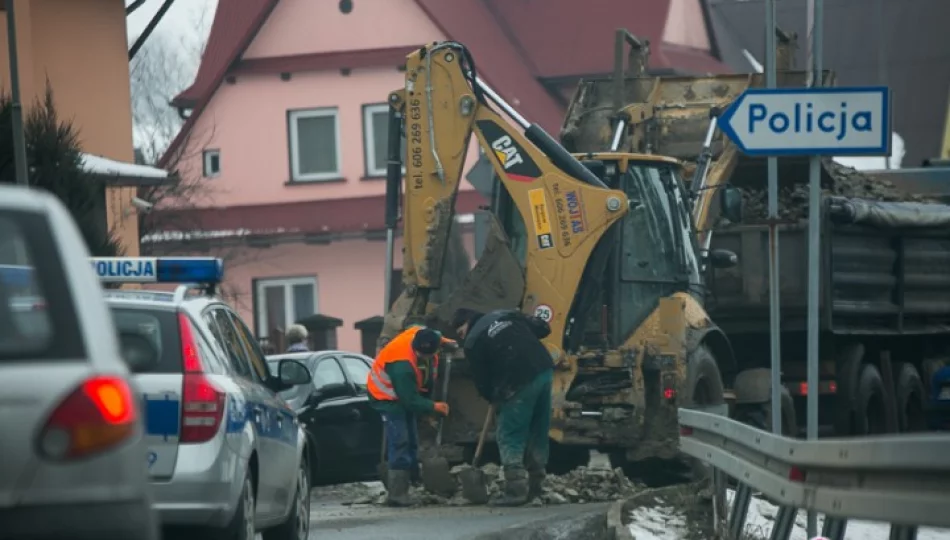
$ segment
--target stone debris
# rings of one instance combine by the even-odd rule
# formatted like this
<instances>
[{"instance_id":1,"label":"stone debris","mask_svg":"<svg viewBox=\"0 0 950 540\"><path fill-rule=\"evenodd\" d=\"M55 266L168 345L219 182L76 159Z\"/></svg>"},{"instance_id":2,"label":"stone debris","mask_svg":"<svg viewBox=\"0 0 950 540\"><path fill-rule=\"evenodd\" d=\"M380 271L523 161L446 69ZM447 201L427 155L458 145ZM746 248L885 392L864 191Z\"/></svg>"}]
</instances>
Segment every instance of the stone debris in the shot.
<instances>
[{"instance_id":1,"label":"stone debris","mask_svg":"<svg viewBox=\"0 0 950 540\"><path fill-rule=\"evenodd\" d=\"M935 202L927 197L902 191L888 180L876 177L826 158L823 162L824 171L831 179L830 186L827 176L822 186L823 195L863 199L886 202ZM779 218L784 221L797 221L807 219L808 213L808 184L807 179L779 188ZM767 218L767 188L738 187L743 196L743 224L752 224L764 222ZM786 180L779 178L780 185L785 184ZM761 185L767 185L764 177Z\"/></svg>"},{"instance_id":2,"label":"stone debris","mask_svg":"<svg viewBox=\"0 0 950 540\"><path fill-rule=\"evenodd\" d=\"M527 504L535 506L612 501L633 495L644 488L628 479L619 468L615 469L591 467L581 467L564 475L547 475L540 496ZM472 504L463 497L460 490L453 498L446 498L427 492L421 487L412 487L411 496L418 506L444 505L449 506L464 506ZM488 487L490 496L500 495L503 485L502 469L497 464L488 464L481 467L489 483ZM386 505L386 494L383 489L374 494L364 494L351 500L348 504L365 504ZM470 465L461 465L453 468L451 472L457 479L460 472Z\"/></svg>"}]
</instances>

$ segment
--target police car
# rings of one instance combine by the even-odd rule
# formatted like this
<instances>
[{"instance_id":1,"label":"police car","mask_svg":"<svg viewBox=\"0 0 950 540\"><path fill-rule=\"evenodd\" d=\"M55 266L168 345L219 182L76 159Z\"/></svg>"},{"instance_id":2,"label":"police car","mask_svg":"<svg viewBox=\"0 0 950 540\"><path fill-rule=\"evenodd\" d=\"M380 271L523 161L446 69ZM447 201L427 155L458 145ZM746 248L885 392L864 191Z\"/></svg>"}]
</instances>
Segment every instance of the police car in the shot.
<instances>
[{"instance_id":1,"label":"police car","mask_svg":"<svg viewBox=\"0 0 950 540\"><path fill-rule=\"evenodd\" d=\"M213 258L94 258L91 265L103 283L180 283L174 292L139 290L109 290L104 293L114 321L123 355L133 368L134 381L141 396L144 413L148 472L152 482L154 502L163 526L198 531L197 537L250 540L261 530L265 540L304 540L308 537L310 502L306 439L294 413L276 393L312 381L306 366L294 360L283 361L272 376L256 339L234 310L214 296L223 275L222 260Z\"/></svg>"}]
</instances>

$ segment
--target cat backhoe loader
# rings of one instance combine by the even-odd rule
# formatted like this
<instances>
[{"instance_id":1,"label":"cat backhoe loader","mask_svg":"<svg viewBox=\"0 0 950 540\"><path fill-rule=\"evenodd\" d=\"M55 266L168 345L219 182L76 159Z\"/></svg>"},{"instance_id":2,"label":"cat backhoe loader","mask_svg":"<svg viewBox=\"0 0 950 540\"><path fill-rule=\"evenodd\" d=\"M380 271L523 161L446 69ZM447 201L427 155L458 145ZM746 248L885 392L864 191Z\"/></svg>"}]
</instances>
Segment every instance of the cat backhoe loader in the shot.
<instances>
[{"instance_id":1,"label":"cat backhoe loader","mask_svg":"<svg viewBox=\"0 0 950 540\"><path fill-rule=\"evenodd\" d=\"M574 156L540 127L527 121L480 79L469 50L457 42L437 42L407 56L405 88L390 93L391 116L387 198L387 218L390 267L398 210L402 210L404 290L386 315L380 345L409 323L423 321L452 333L445 325L459 306L478 309L517 308L548 320L553 333L544 341L557 365L553 391L552 454L551 469L555 472L583 464L593 447L628 462L678 457L676 411L679 406L714 406L724 403L722 372L731 372L735 361L728 340L703 310L702 268L708 264L735 264L728 256L715 260L702 258L690 215L690 195L684 188L681 163L674 158L636 153L592 152ZM491 200L491 230L481 257L461 281L451 279L453 263L454 206L472 133L498 176ZM467 377L465 359L454 362L448 400L453 410L445 425L442 453L459 462L475 441L487 408ZM401 157L400 134L406 138L405 158Z\"/></svg>"}]
</instances>

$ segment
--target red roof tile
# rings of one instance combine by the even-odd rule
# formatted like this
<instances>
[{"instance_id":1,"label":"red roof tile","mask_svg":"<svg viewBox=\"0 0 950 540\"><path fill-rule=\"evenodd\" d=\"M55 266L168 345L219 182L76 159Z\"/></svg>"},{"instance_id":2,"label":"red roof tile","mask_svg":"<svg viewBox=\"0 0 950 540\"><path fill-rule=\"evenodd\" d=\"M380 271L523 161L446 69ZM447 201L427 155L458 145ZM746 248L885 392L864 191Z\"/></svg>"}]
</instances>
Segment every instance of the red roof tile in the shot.
<instances>
[{"instance_id":1,"label":"red roof tile","mask_svg":"<svg viewBox=\"0 0 950 540\"><path fill-rule=\"evenodd\" d=\"M385 226L385 196L359 198L303 201L299 202L215 208L213 212L202 209L190 209L178 212L167 210L162 212L162 222L169 222L171 217L180 217L177 221L188 224L189 228L205 231L236 230L249 230L253 234L266 234L278 227L288 232L307 233L335 233L384 230ZM488 204L477 191L459 191L456 203L457 213L474 213L480 206Z\"/></svg>"}]
</instances>

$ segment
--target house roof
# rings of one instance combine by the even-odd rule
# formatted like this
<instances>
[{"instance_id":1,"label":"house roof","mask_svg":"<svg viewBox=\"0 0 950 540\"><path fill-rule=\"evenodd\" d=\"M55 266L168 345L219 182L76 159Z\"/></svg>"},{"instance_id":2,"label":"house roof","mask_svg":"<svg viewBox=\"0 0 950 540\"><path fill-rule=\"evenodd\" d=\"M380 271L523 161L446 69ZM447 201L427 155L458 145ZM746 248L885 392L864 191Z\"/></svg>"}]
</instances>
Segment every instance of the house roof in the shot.
<instances>
[{"instance_id":1,"label":"house roof","mask_svg":"<svg viewBox=\"0 0 950 540\"><path fill-rule=\"evenodd\" d=\"M546 90L540 79L566 75L589 75L609 72L612 68L612 50L615 28L622 26L652 41L651 68L677 68L697 72L724 72L727 68L706 52L660 43L671 0L587 0L583 17L578 17L577 0L545 0L543 10L535 3L498 0L414 0L444 34L470 48L484 79L527 118L554 134L558 130L564 113L563 105ZM265 22L279 0L219 0L209 39L194 83L172 101L173 105L192 109L192 114L160 162L166 166L177 150L187 133L230 70L239 66L241 56ZM570 39L570 48L561 44Z\"/></svg>"},{"instance_id":2,"label":"house roof","mask_svg":"<svg viewBox=\"0 0 950 540\"><path fill-rule=\"evenodd\" d=\"M219 231L219 237L231 236L225 232L249 234L285 234L290 233L313 234L324 234L381 231L385 229L385 195L357 198L312 200L284 203L237 206L218 208L211 212L196 208L177 210L163 210L162 222L186 223L196 231ZM474 212L487 201L475 190L460 190L457 197L456 207L458 214L468 214ZM182 232L159 232L147 240L155 242L178 239ZM279 231L273 228L279 223Z\"/></svg>"},{"instance_id":3,"label":"house roof","mask_svg":"<svg viewBox=\"0 0 950 540\"><path fill-rule=\"evenodd\" d=\"M948 107L948 89L950 85L950 36L945 26L950 16L950 3L946 0L884 0L882 20L887 22L882 36L878 26L878 11L857 0L826 2L824 10L824 68L835 71L838 86L881 85L878 45L885 47L885 84L891 88L894 130L905 140L904 166L915 167L925 159L938 156ZM722 58L740 73L751 70L741 51L746 48L759 62L764 62L763 2L737 2L729 0L706 0L710 8L712 24L717 33ZM807 0L784 0L775 4L777 25L784 31L798 33L798 49L794 68L805 69L807 44L806 19Z\"/></svg>"}]
</instances>

